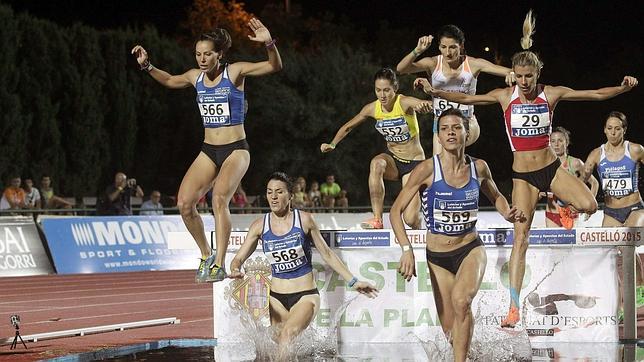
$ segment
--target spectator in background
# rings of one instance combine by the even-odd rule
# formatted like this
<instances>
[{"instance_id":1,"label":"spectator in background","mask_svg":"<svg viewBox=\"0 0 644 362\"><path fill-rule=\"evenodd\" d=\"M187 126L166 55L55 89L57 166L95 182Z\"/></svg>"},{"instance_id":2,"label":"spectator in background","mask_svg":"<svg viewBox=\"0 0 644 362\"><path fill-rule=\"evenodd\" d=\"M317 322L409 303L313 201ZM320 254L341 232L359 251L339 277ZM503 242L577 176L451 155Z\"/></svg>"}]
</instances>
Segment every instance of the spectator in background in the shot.
<instances>
[{"instance_id":1,"label":"spectator in background","mask_svg":"<svg viewBox=\"0 0 644 362\"><path fill-rule=\"evenodd\" d=\"M26 178L23 183L24 183L23 188L25 192L25 200L26 208L33 209L42 209L41 196L39 190L33 186L33 180L30 178Z\"/></svg>"},{"instance_id":2,"label":"spectator in background","mask_svg":"<svg viewBox=\"0 0 644 362\"><path fill-rule=\"evenodd\" d=\"M136 179L127 179L127 176L121 172L115 174L114 183L108 186L100 197L97 206L97 215L132 215L131 202L131 196L142 197L144 195L143 191L136 183Z\"/></svg>"},{"instance_id":3,"label":"spectator in background","mask_svg":"<svg viewBox=\"0 0 644 362\"><path fill-rule=\"evenodd\" d=\"M241 184L239 184L231 200L231 203L233 207L240 208L242 209L250 206L248 201L247 196ZM238 213L244 213L243 209Z\"/></svg>"},{"instance_id":4,"label":"spectator in background","mask_svg":"<svg viewBox=\"0 0 644 362\"><path fill-rule=\"evenodd\" d=\"M158 215L164 215L163 206L160 201L161 199L161 193L157 190L153 190L150 195L150 199L142 203L140 210L140 215L145 215L149 216Z\"/></svg>"},{"instance_id":5,"label":"spectator in background","mask_svg":"<svg viewBox=\"0 0 644 362\"><path fill-rule=\"evenodd\" d=\"M21 178L17 176L13 176L8 179L9 186L5 188L5 189L0 200L0 209L3 210L11 209L14 210L22 209L26 208L25 198L26 194L24 190L20 188L21 182Z\"/></svg>"},{"instance_id":6,"label":"spectator in background","mask_svg":"<svg viewBox=\"0 0 644 362\"><path fill-rule=\"evenodd\" d=\"M310 204L311 207L321 207L321 201L322 199L321 194L319 189L319 185L317 181L312 181L311 184L310 189L308 193L308 197Z\"/></svg>"},{"instance_id":7,"label":"spectator in background","mask_svg":"<svg viewBox=\"0 0 644 362\"><path fill-rule=\"evenodd\" d=\"M295 184L299 185L302 192L306 192L306 184L307 184L306 180L303 176L299 176L295 181L294 185Z\"/></svg>"},{"instance_id":8,"label":"spectator in background","mask_svg":"<svg viewBox=\"0 0 644 362\"><path fill-rule=\"evenodd\" d=\"M343 213L344 212L348 212L349 202L348 203L347 191L345 190L341 190L339 195L336 199L336 208L341 208Z\"/></svg>"},{"instance_id":9,"label":"spectator in background","mask_svg":"<svg viewBox=\"0 0 644 362\"><path fill-rule=\"evenodd\" d=\"M293 186L293 192L292 207L296 209L301 209L305 207L309 206L308 198L306 193L303 190L300 183L296 181Z\"/></svg>"},{"instance_id":10,"label":"spectator in background","mask_svg":"<svg viewBox=\"0 0 644 362\"><path fill-rule=\"evenodd\" d=\"M326 182L322 184L320 190L322 197L322 203L324 207L328 208L332 208L335 206L336 198L340 195L341 187L335 181L334 175L328 175L326 178Z\"/></svg>"},{"instance_id":11,"label":"spectator in background","mask_svg":"<svg viewBox=\"0 0 644 362\"><path fill-rule=\"evenodd\" d=\"M52 186L51 185L51 177L46 175L41 178L40 188L41 202L43 208L50 209L57 209L61 208L68 209L72 208L72 204L61 197L56 195Z\"/></svg>"}]
</instances>

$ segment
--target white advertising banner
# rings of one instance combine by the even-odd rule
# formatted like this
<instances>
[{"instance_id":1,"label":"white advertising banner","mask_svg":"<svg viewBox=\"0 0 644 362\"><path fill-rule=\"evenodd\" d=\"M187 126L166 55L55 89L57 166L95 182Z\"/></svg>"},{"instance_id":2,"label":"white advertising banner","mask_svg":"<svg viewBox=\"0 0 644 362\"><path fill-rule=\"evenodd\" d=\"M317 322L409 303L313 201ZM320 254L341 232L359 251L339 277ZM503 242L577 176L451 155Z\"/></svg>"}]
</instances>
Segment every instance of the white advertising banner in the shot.
<instances>
[{"instance_id":1,"label":"white advertising banner","mask_svg":"<svg viewBox=\"0 0 644 362\"><path fill-rule=\"evenodd\" d=\"M408 342L412 334L423 341L441 332L427 266L424 247L415 249L418 277L407 283L396 273L401 250L396 246L388 247L341 248L334 250L358 278L375 284L381 291L377 299L369 299L348 289L344 280L323 264L315 251L313 259L318 289L321 297L321 306L313 324L318 328L337 328L338 340L344 343L375 343ZM608 248L584 248L569 246L531 246L527 253L526 270L521 296L522 304L522 321L517 328L525 330L533 342L618 342L618 289L616 267L616 250ZM268 324L268 291L270 283L270 268L260 249L253 254L245 266L247 278L241 280L220 282L213 285L214 301L214 335L220 343L243 341L247 332L240 316L248 313L263 324ZM508 278L508 264L511 248L488 246L486 273L479 292L472 305L477 327L497 331L509 305Z\"/></svg>"}]
</instances>

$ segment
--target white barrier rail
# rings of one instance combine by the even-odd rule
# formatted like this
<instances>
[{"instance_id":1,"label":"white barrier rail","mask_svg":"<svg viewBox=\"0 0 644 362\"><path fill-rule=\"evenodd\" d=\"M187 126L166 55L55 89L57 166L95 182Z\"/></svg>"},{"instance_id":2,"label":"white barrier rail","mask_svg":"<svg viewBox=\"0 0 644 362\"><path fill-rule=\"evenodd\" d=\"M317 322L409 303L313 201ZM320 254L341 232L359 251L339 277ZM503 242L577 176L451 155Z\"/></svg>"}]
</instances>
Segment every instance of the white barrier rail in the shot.
<instances>
[{"instance_id":1,"label":"white barrier rail","mask_svg":"<svg viewBox=\"0 0 644 362\"><path fill-rule=\"evenodd\" d=\"M37 342L41 340L77 336L115 331L121 331L128 329L155 326L169 324L179 324L180 320L175 317L171 317L169 318L165 318L115 324L80 328L67 330L27 335L22 336L23 340L27 342L30 341ZM4 339L0 339L0 345L12 344L14 338L6 338Z\"/></svg>"}]
</instances>

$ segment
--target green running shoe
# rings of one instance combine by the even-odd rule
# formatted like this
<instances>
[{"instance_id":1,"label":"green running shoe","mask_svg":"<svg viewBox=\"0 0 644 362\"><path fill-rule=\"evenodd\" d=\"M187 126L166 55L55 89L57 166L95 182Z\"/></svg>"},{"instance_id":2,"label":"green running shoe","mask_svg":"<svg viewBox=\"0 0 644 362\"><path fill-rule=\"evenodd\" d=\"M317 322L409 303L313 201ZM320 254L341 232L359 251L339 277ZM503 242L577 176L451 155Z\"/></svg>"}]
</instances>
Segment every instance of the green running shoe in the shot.
<instances>
[{"instance_id":1,"label":"green running shoe","mask_svg":"<svg viewBox=\"0 0 644 362\"><path fill-rule=\"evenodd\" d=\"M209 268L209 272L206 279L204 280L207 282L218 282L224 280L227 276L227 272L226 274L225 268L218 265L213 262Z\"/></svg>"},{"instance_id":2,"label":"green running shoe","mask_svg":"<svg viewBox=\"0 0 644 362\"><path fill-rule=\"evenodd\" d=\"M207 259L200 259L200 263L195 277L195 283L202 283L208 281L209 273L211 268L214 263L215 258L215 254L211 254Z\"/></svg>"}]
</instances>

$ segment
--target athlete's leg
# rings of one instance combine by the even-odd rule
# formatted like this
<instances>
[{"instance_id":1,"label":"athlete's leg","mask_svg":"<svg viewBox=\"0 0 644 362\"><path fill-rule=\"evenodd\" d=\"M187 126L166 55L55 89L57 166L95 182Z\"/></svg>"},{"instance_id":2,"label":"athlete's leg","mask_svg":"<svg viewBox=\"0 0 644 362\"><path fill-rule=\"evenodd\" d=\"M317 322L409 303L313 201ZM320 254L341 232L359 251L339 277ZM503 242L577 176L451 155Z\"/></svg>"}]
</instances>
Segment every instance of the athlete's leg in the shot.
<instances>
[{"instance_id":1,"label":"athlete's leg","mask_svg":"<svg viewBox=\"0 0 644 362\"><path fill-rule=\"evenodd\" d=\"M398 177L398 172L393 158L390 154L382 153L372 158L370 165L370 170L368 183L369 187L370 197L374 217L361 223L361 227L364 229L382 229L382 221L384 197L385 194L384 179L391 180L396 180Z\"/></svg>"},{"instance_id":2,"label":"athlete's leg","mask_svg":"<svg viewBox=\"0 0 644 362\"><path fill-rule=\"evenodd\" d=\"M320 301L320 296L315 294L311 295L305 295L291 308L279 334L278 341L279 345L285 345L290 342L305 329L308 327L319 309Z\"/></svg>"},{"instance_id":3,"label":"athlete's leg","mask_svg":"<svg viewBox=\"0 0 644 362\"><path fill-rule=\"evenodd\" d=\"M524 213L526 219L514 223L514 239L509 264L510 294L510 308L508 316L502 323L502 326L513 327L519 320L519 316L518 309L520 305L520 301L519 297L525 270L525 259L529 241L528 237L536 206L538 200L539 190L524 180L518 179L513 179L512 204Z\"/></svg>"},{"instance_id":4,"label":"athlete's leg","mask_svg":"<svg viewBox=\"0 0 644 362\"><path fill-rule=\"evenodd\" d=\"M625 221L624 226L629 227L642 227L644 224L644 209L639 209L641 210L632 211L629 216ZM640 255L636 252L635 258L636 262L636 266L637 286L641 286L644 285L644 270L642 262Z\"/></svg>"},{"instance_id":5,"label":"athlete's leg","mask_svg":"<svg viewBox=\"0 0 644 362\"><path fill-rule=\"evenodd\" d=\"M453 328L454 314L452 299L452 292L455 281L455 275L449 271L437 265L428 262L427 264L429 269L433 295L440 323L444 333L448 336L448 340L451 342L451 333Z\"/></svg>"},{"instance_id":6,"label":"athlete's leg","mask_svg":"<svg viewBox=\"0 0 644 362\"><path fill-rule=\"evenodd\" d=\"M248 169L250 161L250 155L248 151L239 149L232 152L223 163L214 184L212 201L215 220L216 246L216 256L215 263L219 266L225 265L225 257L231 231L231 219L229 207L230 201L242 178Z\"/></svg>"},{"instance_id":7,"label":"athlete's leg","mask_svg":"<svg viewBox=\"0 0 644 362\"><path fill-rule=\"evenodd\" d=\"M471 145L477 141L480 135L480 126L475 116L469 118L469 133L468 137L466 141L466 146L470 146Z\"/></svg>"},{"instance_id":8,"label":"athlete's leg","mask_svg":"<svg viewBox=\"0 0 644 362\"><path fill-rule=\"evenodd\" d=\"M271 321L271 326L277 326L284 322L288 317L289 312L282 304L279 300L271 296L269 299L269 313Z\"/></svg>"},{"instance_id":9,"label":"athlete's leg","mask_svg":"<svg viewBox=\"0 0 644 362\"><path fill-rule=\"evenodd\" d=\"M571 205L576 211L589 214L593 214L597 209L597 203L594 197L588 188L580 179L573 175L563 168L559 167L556 172L556 174L551 183L551 190L558 198Z\"/></svg>"},{"instance_id":10,"label":"athlete's leg","mask_svg":"<svg viewBox=\"0 0 644 362\"><path fill-rule=\"evenodd\" d=\"M178 191L177 201L177 205L185 225L199 247L203 260L211 255L211 250L204 232L203 223L196 207L198 201L202 195L206 193L216 176L216 166L208 156L201 152L193 162L185 174Z\"/></svg>"},{"instance_id":11,"label":"athlete's leg","mask_svg":"<svg viewBox=\"0 0 644 362\"><path fill-rule=\"evenodd\" d=\"M421 219L419 214L420 208L420 196L417 192L417 194L411 201L408 205L403 212L403 218L404 222L412 228L416 230L421 228ZM406 173L402 178L402 186L404 187L409 178L411 173Z\"/></svg>"},{"instance_id":12,"label":"athlete's leg","mask_svg":"<svg viewBox=\"0 0 644 362\"><path fill-rule=\"evenodd\" d=\"M485 272L485 268L487 261L485 250L482 245L473 249L464 259L456 275L456 279L452 290L451 297L454 314L454 319L452 332L454 353L454 361L465 361L469 350L474 326L474 321L471 309L471 304L479 289Z\"/></svg>"},{"instance_id":13,"label":"athlete's leg","mask_svg":"<svg viewBox=\"0 0 644 362\"><path fill-rule=\"evenodd\" d=\"M373 158L370 163L370 170L368 182L371 204L374 216L379 219L382 219L385 190L384 183L384 179L390 180L398 178L398 172L393 159L389 154L381 153Z\"/></svg>"}]
</instances>

